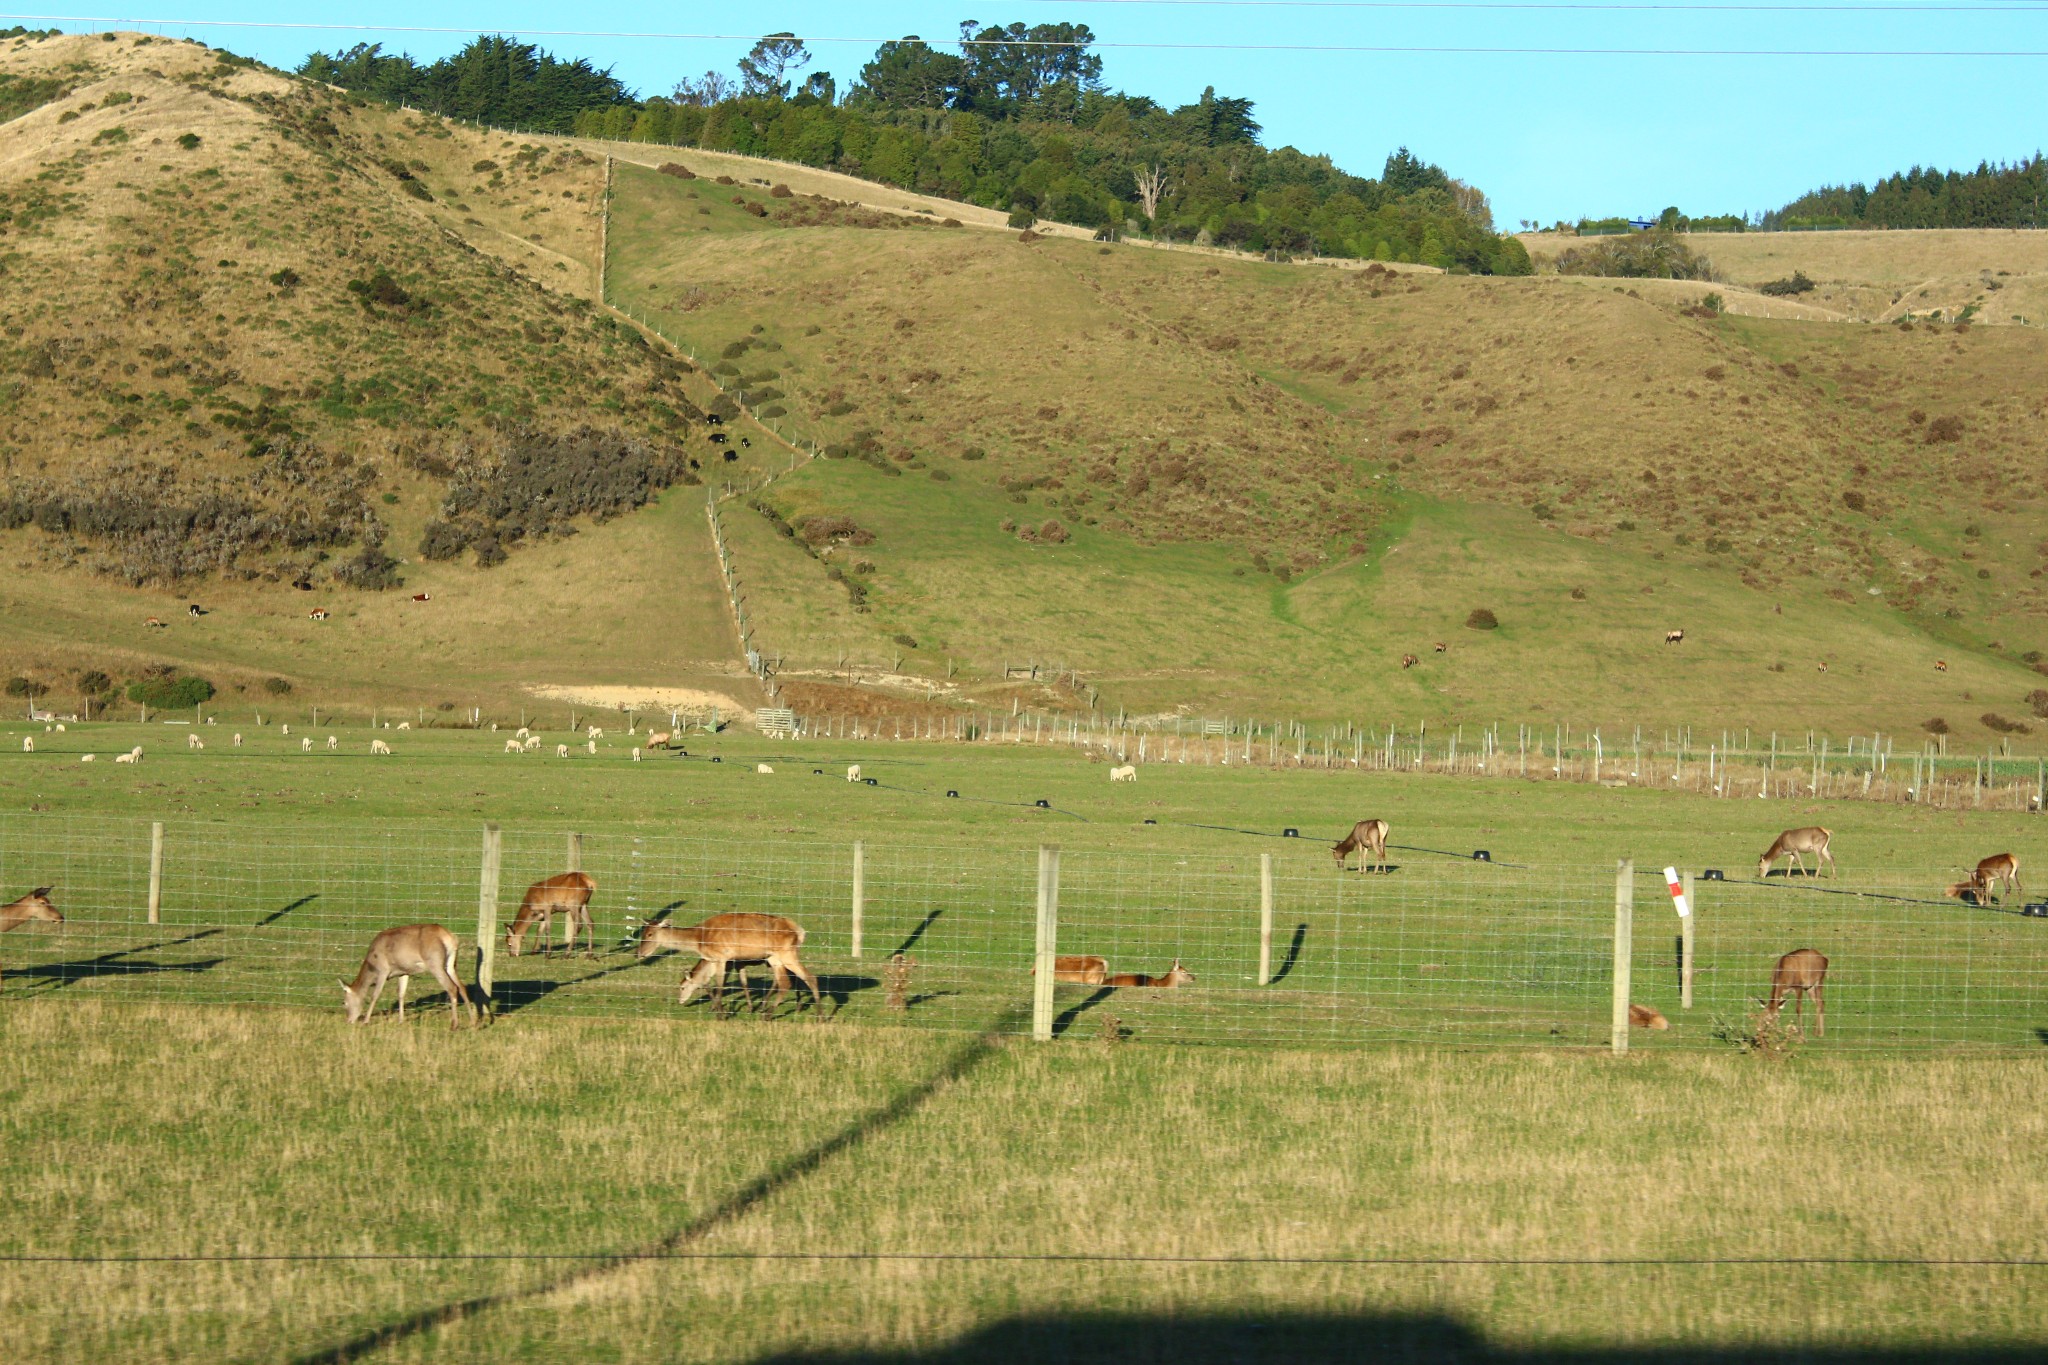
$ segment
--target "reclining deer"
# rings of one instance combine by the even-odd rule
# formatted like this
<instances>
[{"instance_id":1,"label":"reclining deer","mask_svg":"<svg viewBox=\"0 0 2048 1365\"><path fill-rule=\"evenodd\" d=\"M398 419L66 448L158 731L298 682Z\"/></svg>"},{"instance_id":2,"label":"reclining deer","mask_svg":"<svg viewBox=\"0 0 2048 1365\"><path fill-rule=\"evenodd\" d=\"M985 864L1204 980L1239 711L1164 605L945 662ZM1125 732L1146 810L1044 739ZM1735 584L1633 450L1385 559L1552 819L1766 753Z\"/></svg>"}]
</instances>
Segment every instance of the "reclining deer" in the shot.
<instances>
[{"instance_id":1,"label":"reclining deer","mask_svg":"<svg viewBox=\"0 0 2048 1365\"><path fill-rule=\"evenodd\" d=\"M52 887L38 887L16 901L0 907L0 933L9 932L34 919L60 925L64 923L64 918L48 897Z\"/></svg>"}]
</instances>

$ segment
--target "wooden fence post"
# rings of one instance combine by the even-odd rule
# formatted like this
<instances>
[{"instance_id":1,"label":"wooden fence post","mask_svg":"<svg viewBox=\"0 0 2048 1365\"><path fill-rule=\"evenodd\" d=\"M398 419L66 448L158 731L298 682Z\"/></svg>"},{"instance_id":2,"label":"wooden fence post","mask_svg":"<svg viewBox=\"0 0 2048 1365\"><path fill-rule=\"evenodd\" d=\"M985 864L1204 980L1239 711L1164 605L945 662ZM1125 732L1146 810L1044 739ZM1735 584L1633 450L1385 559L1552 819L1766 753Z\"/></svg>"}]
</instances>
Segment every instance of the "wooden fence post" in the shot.
<instances>
[{"instance_id":1,"label":"wooden fence post","mask_svg":"<svg viewBox=\"0 0 2048 1365\"><path fill-rule=\"evenodd\" d=\"M1261 897L1258 980L1262 986L1272 981L1271 962L1274 910L1274 888L1272 854L1262 852L1260 869Z\"/></svg>"},{"instance_id":2,"label":"wooden fence post","mask_svg":"<svg viewBox=\"0 0 2048 1365\"><path fill-rule=\"evenodd\" d=\"M164 842L164 828L162 822L153 822L151 828L151 846L147 906L147 922L152 925L160 924Z\"/></svg>"},{"instance_id":3,"label":"wooden fence post","mask_svg":"<svg viewBox=\"0 0 2048 1365\"><path fill-rule=\"evenodd\" d=\"M1681 1008L1688 1011L1693 1007L1695 962L1695 933L1699 907L1694 891L1694 873L1686 872L1682 880L1683 892L1690 913L1680 919L1681 961L1680 966Z\"/></svg>"},{"instance_id":4,"label":"wooden fence post","mask_svg":"<svg viewBox=\"0 0 2048 1365\"><path fill-rule=\"evenodd\" d=\"M1059 848L1042 844L1039 851L1036 928L1036 961L1033 985L1033 1012L1032 1035L1036 1040L1050 1040L1052 1036L1056 955Z\"/></svg>"},{"instance_id":5,"label":"wooden fence post","mask_svg":"<svg viewBox=\"0 0 2048 1365\"><path fill-rule=\"evenodd\" d=\"M856 840L853 845L850 945L850 957L857 959L862 956L864 909L864 843Z\"/></svg>"},{"instance_id":6,"label":"wooden fence post","mask_svg":"<svg viewBox=\"0 0 2048 1365\"><path fill-rule=\"evenodd\" d=\"M1628 1052L1630 1023L1629 1016L1632 958L1633 880L1633 860L1623 859L1618 862L1615 891L1611 1043L1611 1051L1619 1056Z\"/></svg>"},{"instance_id":7,"label":"wooden fence post","mask_svg":"<svg viewBox=\"0 0 2048 1365\"><path fill-rule=\"evenodd\" d=\"M485 823L483 835L477 928L478 961L476 982L480 999L476 1002L479 1012L495 1016L495 1003L493 999L494 967L502 840L500 826L495 823Z\"/></svg>"},{"instance_id":8,"label":"wooden fence post","mask_svg":"<svg viewBox=\"0 0 2048 1365\"><path fill-rule=\"evenodd\" d=\"M583 836L578 832L570 832L566 839L566 871L579 872L583 867Z\"/></svg>"}]
</instances>

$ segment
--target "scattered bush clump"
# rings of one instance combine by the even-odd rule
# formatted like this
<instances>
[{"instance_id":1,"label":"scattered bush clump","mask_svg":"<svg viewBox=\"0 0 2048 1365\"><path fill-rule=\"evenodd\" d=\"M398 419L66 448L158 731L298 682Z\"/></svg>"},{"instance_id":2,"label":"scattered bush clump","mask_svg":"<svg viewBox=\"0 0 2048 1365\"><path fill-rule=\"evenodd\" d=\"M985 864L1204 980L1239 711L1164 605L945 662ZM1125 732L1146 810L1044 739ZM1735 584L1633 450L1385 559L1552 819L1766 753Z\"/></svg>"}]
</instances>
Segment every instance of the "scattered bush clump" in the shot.
<instances>
[{"instance_id":1,"label":"scattered bush clump","mask_svg":"<svg viewBox=\"0 0 2048 1365\"><path fill-rule=\"evenodd\" d=\"M152 667L148 677L133 683L125 690L129 699L148 706L163 709L194 707L209 700L215 695L215 689L209 681L196 675L179 675L174 667L166 665Z\"/></svg>"},{"instance_id":2,"label":"scattered bush clump","mask_svg":"<svg viewBox=\"0 0 2048 1365\"><path fill-rule=\"evenodd\" d=\"M675 484L698 484L682 449L615 432L585 427L561 434L525 428L501 434L486 446L466 446L453 454L449 487L437 517L424 530L419 552L428 559L450 559L469 546L477 546L480 559L497 562L506 546L528 539L574 534L572 518L585 514L604 520L645 505L662 490Z\"/></svg>"},{"instance_id":3,"label":"scattered bush clump","mask_svg":"<svg viewBox=\"0 0 2048 1365\"><path fill-rule=\"evenodd\" d=\"M2048 719L2048 689L2041 689L2037 688L2030 692L2025 699L2029 705L2033 715L2037 718Z\"/></svg>"},{"instance_id":4,"label":"scattered bush clump","mask_svg":"<svg viewBox=\"0 0 2048 1365\"><path fill-rule=\"evenodd\" d=\"M198 134L188 132L176 138L176 145L185 150L193 150L200 146L202 140Z\"/></svg>"},{"instance_id":5,"label":"scattered bush clump","mask_svg":"<svg viewBox=\"0 0 2048 1365\"><path fill-rule=\"evenodd\" d=\"M290 694L293 690L293 685L290 680L279 676L273 676L266 679L263 685L265 691L274 696L282 696Z\"/></svg>"},{"instance_id":6,"label":"scattered bush clump","mask_svg":"<svg viewBox=\"0 0 2048 1365\"><path fill-rule=\"evenodd\" d=\"M875 543L874 533L861 527L850 517L838 514L820 514L801 519L798 526L802 538L810 545L841 544L856 546L865 546Z\"/></svg>"},{"instance_id":7,"label":"scattered bush clump","mask_svg":"<svg viewBox=\"0 0 2048 1365\"><path fill-rule=\"evenodd\" d=\"M1559 274L1572 275L1712 281L1714 273L1710 260L1692 250L1679 236L1663 229L1603 239L1592 245L1567 249L1556 258L1555 267Z\"/></svg>"},{"instance_id":8,"label":"scattered bush clump","mask_svg":"<svg viewBox=\"0 0 2048 1365\"><path fill-rule=\"evenodd\" d=\"M1478 630L1493 630L1498 628L1499 622L1494 612L1486 608L1477 608L1469 613L1464 624L1468 628Z\"/></svg>"},{"instance_id":9,"label":"scattered bush clump","mask_svg":"<svg viewBox=\"0 0 2048 1365\"><path fill-rule=\"evenodd\" d=\"M30 679L24 676L17 676L9 679L5 687L6 695L13 697L27 697L37 690L36 684Z\"/></svg>"},{"instance_id":10,"label":"scattered bush clump","mask_svg":"<svg viewBox=\"0 0 2048 1365\"><path fill-rule=\"evenodd\" d=\"M960 458L964 461L979 461L986 459L986 451L978 446L970 446L961 452Z\"/></svg>"},{"instance_id":11,"label":"scattered bush clump","mask_svg":"<svg viewBox=\"0 0 2048 1365\"><path fill-rule=\"evenodd\" d=\"M659 173L665 175L684 180L692 180L697 178L696 173L680 163L670 162L662 165L659 169Z\"/></svg>"},{"instance_id":12,"label":"scattered bush clump","mask_svg":"<svg viewBox=\"0 0 2048 1365\"><path fill-rule=\"evenodd\" d=\"M104 671L93 669L81 673L78 680L80 689L88 695L97 696L103 695L113 688L113 679Z\"/></svg>"},{"instance_id":13,"label":"scattered bush clump","mask_svg":"<svg viewBox=\"0 0 2048 1365\"><path fill-rule=\"evenodd\" d=\"M916 649L919 645L915 638L905 633L897 633L892 638L894 643L906 649Z\"/></svg>"},{"instance_id":14,"label":"scattered bush clump","mask_svg":"<svg viewBox=\"0 0 2048 1365\"><path fill-rule=\"evenodd\" d=\"M1811 291L1817 287L1814 281L1804 275L1801 271L1796 270L1790 278L1771 281L1759 286L1759 291L1765 295L1782 297L1793 296Z\"/></svg>"},{"instance_id":15,"label":"scattered bush clump","mask_svg":"<svg viewBox=\"0 0 2048 1365\"><path fill-rule=\"evenodd\" d=\"M1929 424L1923 439L1925 444L1952 443L1960 441L1963 433L1962 419L1953 415L1947 415L1933 419Z\"/></svg>"},{"instance_id":16,"label":"scattered bush clump","mask_svg":"<svg viewBox=\"0 0 2048 1365\"><path fill-rule=\"evenodd\" d=\"M2000 734L2027 734L2031 732L2031 727L2023 722L2011 719L1994 712L1986 712L1979 718L1986 728Z\"/></svg>"},{"instance_id":17,"label":"scattered bush clump","mask_svg":"<svg viewBox=\"0 0 2048 1365\"><path fill-rule=\"evenodd\" d=\"M1921 727L1927 734L1939 736L1951 733L1951 729L1945 719L1938 717L1933 717L1921 723Z\"/></svg>"}]
</instances>

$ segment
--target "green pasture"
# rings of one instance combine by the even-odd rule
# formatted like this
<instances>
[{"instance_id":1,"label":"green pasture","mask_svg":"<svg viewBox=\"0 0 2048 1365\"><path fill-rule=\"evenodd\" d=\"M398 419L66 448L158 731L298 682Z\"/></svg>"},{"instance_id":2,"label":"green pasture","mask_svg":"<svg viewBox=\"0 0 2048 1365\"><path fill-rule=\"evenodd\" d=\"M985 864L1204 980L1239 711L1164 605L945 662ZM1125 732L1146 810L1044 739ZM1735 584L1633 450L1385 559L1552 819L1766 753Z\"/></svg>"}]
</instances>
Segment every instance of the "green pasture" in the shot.
<instances>
[{"instance_id":1,"label":"green pasture","mask_svg":"<svg viewBox=\"0 0 2048 1365\"><path fill-rule=\"evenodd\" d=\"M0 755L0 886L56 885L65 927L31 926L0 942L10 996L249 1003L331 1010L373 932L390 924L439 921L474 943L484 821L504 829L498 923L508 923L525 886L564 867L572 830L595 879L598 958L499 954L495 974L504 1016L709 1017L709 1005L676 1007L677 960L637 962L621 948L640 920L753 909L796 917L827 999L808 1023L968 1029L1028 998L1039 846L1060 847L1060 951L1104 955L1114 972L1161 974L1177 959L1197 977L1188 990L1059 988L1062 1036L1344 1046L1392 1041L1587 1047L1608 1037L1617 859L1634 860L1633 1000L1663 1010L1674 1027L1636 1036L1642 1048L1709 1047L1753 1009L1778 954L1810 946L1830 957L1828 1048L2036 1044L2048 1022L2048 921L1941 896L1979 856L2010 849L2032 867L2032 817L1856 802L1759 802L1552 782L1152 764L1129 786L1064 748L702 737L684 754L629 761L629 739L607 736L597 756L508 755L489 731L388 731L396 753L373 759L359 730L338 751L304 754L266 725L238 749L154 747L139 766L83 765L57 745L104 750L139 739L143 726L94 726L45 735L37 753ZM1755 857L1779 829L1814 822L1833 828L1840 877L1755 879ZM1660 872L1665 865L1727 875L1700 884L1694 1008L1679 1008L1677 926ZM1327 844L1367 814L1393 822L1391 872L1339 871ZM166 825L161 925L146 924L150 820ZM1262 857L1271 858L1274 910L1267 982L1259 972ZM863 846L862 955L852 953L854 843ZM917 961L892 1009L883 964L899 950ZM878 785L845 781L850 761Z\"/></svg>"}]
</instances>

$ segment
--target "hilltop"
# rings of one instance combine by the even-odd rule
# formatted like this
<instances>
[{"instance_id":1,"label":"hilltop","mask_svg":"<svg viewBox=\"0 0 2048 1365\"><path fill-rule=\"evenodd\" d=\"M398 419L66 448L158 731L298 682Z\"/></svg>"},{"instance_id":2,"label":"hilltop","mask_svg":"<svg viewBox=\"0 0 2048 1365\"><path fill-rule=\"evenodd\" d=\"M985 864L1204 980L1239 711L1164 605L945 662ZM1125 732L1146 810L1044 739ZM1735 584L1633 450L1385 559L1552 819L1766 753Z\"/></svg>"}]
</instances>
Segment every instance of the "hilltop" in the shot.
<instances>
[{"instance_id":1,"label":"hilltop","mask_svg":"<svg viewBox=\"0 0 2048 1365\"><path fill-rule=\"evenodd\" d=\"M747 702L693 480L740 482L725 519L754 619L797 701L885 708L910 691L935 703L1086 705L1079 695L1006 685L1004 661L1076 667L1108 703L1146 710L1398 720L1525 719L1905 730L1936 716L1975 743L1986 711L2025 719L2048 624L2038 532L2042 335L2030 326L1846 325L1832 295L1776 299L1729 284L1463 276L1396 264L1268 261L1212 250L1106 242L1047 223L1020 235L999 212L821 170L689 148L497 132L392 109L180 43L58 38L0 47L0 70L64 89L0 130L10 292L4 467L15 500L62 481L132 499L136 468L184 500L208 490L319 533L297 544L250 540L171 581L125 570L119 540L31 523L4 532L11 667L52 674L167 655L251 686L273 672L331 701L507 699L534 685L691 683ZM578 469L630 472L575 509L533 518L506 441L538 430ZM347 591L327 636L308 626L291 578L363 562L376 550L408 592ZM1972 265L2013 297L2035 269L2019 236ZM1770 257L1761 233L1721 268L1761 284L1818 257ZM233 609L153 635L139 619L202 590ZM1897 232L1896 273L1949 246ZM1890 289L1881 241L1847 288ZM1797 249L1847 251L1852 234L1798 234ZM716 410L748 441L713 445L704 416ZM430 619L397 600L431 588Z\"/></svg>"}]
</instances>

